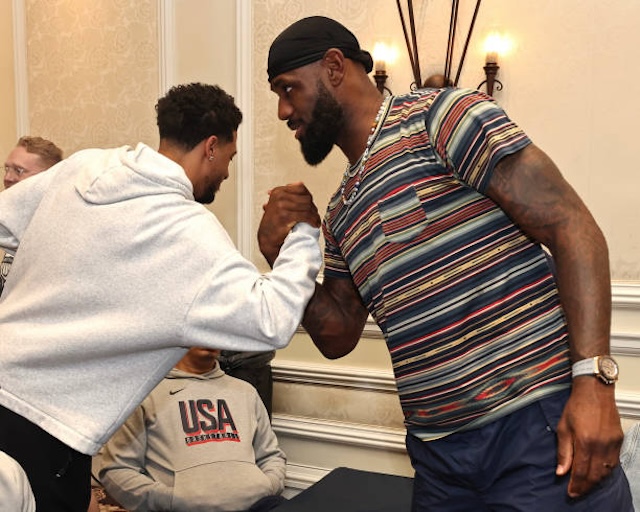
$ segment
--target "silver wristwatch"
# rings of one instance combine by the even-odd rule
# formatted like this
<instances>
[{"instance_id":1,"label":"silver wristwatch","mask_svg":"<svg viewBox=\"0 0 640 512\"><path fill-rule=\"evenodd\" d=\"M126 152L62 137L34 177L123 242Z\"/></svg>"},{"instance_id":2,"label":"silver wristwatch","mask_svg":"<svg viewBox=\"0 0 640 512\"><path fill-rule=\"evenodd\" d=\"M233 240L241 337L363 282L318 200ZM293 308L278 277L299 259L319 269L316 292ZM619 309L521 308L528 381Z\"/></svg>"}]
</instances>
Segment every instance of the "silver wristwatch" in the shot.
<instances>
[{"instance_id":1,"label":"silver wristwatch","mask_svg":"<svg viewBox=\"0 0 640 512\"><path fill-rule=\"evenodd\" d=\"M610 355L602 355L591 358L585 359L578 361L572 365L572 376L573 378L584 375L590 375L598 377L603 382L609 385L613 384L618 380L619 374L619 368L617 363Z\"/></svg>"}]
</instances>

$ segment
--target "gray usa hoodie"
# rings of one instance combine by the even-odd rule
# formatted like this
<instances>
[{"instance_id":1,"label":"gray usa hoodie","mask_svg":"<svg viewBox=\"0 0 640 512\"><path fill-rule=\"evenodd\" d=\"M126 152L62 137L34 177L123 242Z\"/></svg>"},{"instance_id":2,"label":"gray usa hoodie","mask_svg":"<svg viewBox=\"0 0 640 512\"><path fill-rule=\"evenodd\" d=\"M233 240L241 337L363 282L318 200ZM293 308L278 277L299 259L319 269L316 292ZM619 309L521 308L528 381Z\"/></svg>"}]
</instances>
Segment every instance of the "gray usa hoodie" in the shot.
<instances>
[{"instance_id":1,"label":"gray usa hoodie","mask_svg":"<svg viewBox=\"0 0 640 512\"><path fill-rule=\"evenodd\" d=\"M126 508L133 511L224 512L245 510L265 496L280 494L284 488L286 459L278 444L266 410L258 394L250 384L225 374L216 363L216 368L208 373L198 375L175 369L155 388L105 446L100 456L98 477L110 495Z\"/></svg>"}]
</instances>

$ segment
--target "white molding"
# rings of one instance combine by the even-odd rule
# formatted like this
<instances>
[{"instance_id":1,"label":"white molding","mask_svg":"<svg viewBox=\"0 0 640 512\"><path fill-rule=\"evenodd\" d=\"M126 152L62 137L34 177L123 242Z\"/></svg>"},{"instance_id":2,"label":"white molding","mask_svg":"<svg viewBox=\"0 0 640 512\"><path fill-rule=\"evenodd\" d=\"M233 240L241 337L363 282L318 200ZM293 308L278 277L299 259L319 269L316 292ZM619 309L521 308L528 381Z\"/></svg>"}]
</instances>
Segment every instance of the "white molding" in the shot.
<instances>
[{"instance_id":1,"label":"white molding","mask_svg":"<svg viewBox=\"0 0 640 512\"><path fill-rule=\"evenodd\" d=\"M616 392L616 401L621 417L637 420L640 420L640 394L636 393Z\"/></svg>"},{"instance_id":2,"label":"white molding","mask_svg":"<svg viewBox=\"0 0 640 512\"><path fill-rule=\"evenodd\" d=\"M236 20L237 76L237 103L243 114L243 121L241 127L241 134L238 138L237 167L236 213L237 225L237 246L242 255L251 260L253 233L252 227L253 197L253 171L254 163L253 148L254 142L253 119L254 110L253 105L253 58L252 17L253 13L251 0L237 0Z\"/></svg>"},{"instance_id":3,"label":"white molding","mask_svg":"<svg viewBox=\"0 0 640 512\"><path fill-rule=\"evenodd\" d=\"M614 282L612 285L612 304L614 308L625 308L640 309L640 283L630 282Z\"/></svg>"},{"instance_id":4,"label":"white molding","mask_svg":"<svg viewBox=\"0 0 640 512\"><path fill-rule=\"evenodd\" d=\"M24 0L13 0L12 8L13 24L14 81L15 87L16 123L16 139L30 132L29 114L28 93L27 42L26 29L26 12Z\"/></svg>"},{"instance_id":5,"label":"white molding","mask_svg":"<svg viewBox=\"0 0 640 512\"><path fill-rule=\"evenodd\" d=\"M314 440L313 442L340 444L397 452L406 453L405 441L406 433L405 429L343 422L338 421L281 414L273 414L272 425L277 435Z\"/></svg>"},{"instance_id":6,"label":"white molding","mask_svg":"<svg viewBox=\"0 0 640 512\"><path fill-rule=\"evenodd\" d=\"M386 393L397 393L396 383L392 372L381 370L371 370L349 367L335 367L328 365L311 365L299 362L280 361L276 360L272 362L274 382L315 385L364 391L374 391ZM276 417L282 418L282 429L291 430L291 425L299 422L298 428L305 433L303 437L314 437L316 432L321 438L346 437L342 432L336 435L327 436L325 432L328 427L341 430L343 423L305 418L298 420L293 416L279 415L274 415L274 423ZM616 401L622 417L640 420L640 393L616 392ZM357 428L372 428L377 431L386 427L373 427L369 426ZM624 351L611 351L615 354L628 355ZM638 355L638 348L633 346L633 355ZM638 343L637 336L632 341ZM399 429L388 429L393 432ZM365 439L370 435L366 434Z\"/></svg>"},{"instance_id":7,"label":"white molding","mask_svg":"<svg viewBox=\"0 0 640 512\"><path fill-rule=\"evenodd\" d=\"M159 90L158 97L164 96L175 83L175 71L176 53L175 36L176 32L175 7L175 0L158 0L158 54L159 64L158 68Z\"/></svg>"},{"instance_id":8,"label":"white molding","mask_svg":"<svg viewBox=\"0 0 640 512\"><path fill-rule=\"evenodd\" d=\"M289 491L285 497L289 498L301 491L306 489L320 480L332 470L328 468L318 468L318 467L287 463L286 468L285 487L287 491Z\"/></svg>"},{"instance_id":9,"label":"white molding","mask_svg":"<svg viewBox=\"0 0 640 512\"><path fill-rule=\"evenodd\" d=\"M640 315L640 283L630 282L614 282L612 285L612 307L614 310L619 309L636 309ZM621 355L625 355L640 356L640 331L637 333L611 333L611 342L612 352ZM366 322L363 330L362 337L374 339L384 339L384 336L371 315L369 315ZM301 326L297 332L305 332Z\"/></svg>"},{"instance_id":10,"label":"white molding","mask_svg":"<svg viewBox=\"0 0 640 512\"><path fill-rule=\"evenodd\" d=\"M277 382L310 384L381 392L397 394L397 388L392 371L376 370L362 368L336 367L328 365L314 365L302 364L297 361L290 361L276 360L271 363L274 378Z\"/></svg>"},{"instance_id":11,"label":"white molding","mask_svg":"<svg viewBox=\"0 0 640 512\"><path fill-rule=\"evenodd\" d=\"M640 332L636 333L623 333L611 332L611 350L613 354L640 357ZM369 317L365 325L362 335L363 338L374 339L385 339L381 331L373 319ZM302 333L306 332L301 326L297 332ZM629 306L621 306L624 307L631 307Z\"/></svg>"},{"instance_id":12,"label":"white molding","mask_svg":"<svg viewBox=\"0 0 640 512\"><path fill-rule=\"evenodd\" d=\"M278 436L284 436L305 439L320 443L343 444L376 450L381 450L406 453L406 430L402 428L394 428L382 426L342 422L331 420L274 413L272 421L273 429ZM616 393L616 401L620 414L624 418L635 420L640 420L640 394L634 393ZM308 478L302 477L303 470L297 478L304 481L312 481L322 470L314 468L318 471L311 471L312 476Z\"/></svg>"},{"instance_id":13,"label":"white molding","mask_svg":"<svg viewBox=\"0 0 640 512\"><path fill-rule=\"evenodd\" d=\"M391 450L397 452L406 453L404 429L395 429L377 426L357 424L281 414L275 413L273 417L273 428L278 436L286 436L306 439L311 442L341 444L345 444L377 450ZM287 463L285 486L286 497L290 498L314 484L328 474L334 468L323 468L297 464ZM616 400L621 417L633 420L640 420L640 394L630 393L616 393Z\"/></svg>"},{"instance_id":14,"label":"white molding","mask_svg":"<svg viewBox=\"0 0 640 512\"><path fill-rule=\"evenodd\" d=\"M611 333L611 351L612 355L640 357L640 333Z\"/></svg>"},{"instance_id":15,"label":"white molding","mask_svg":"<svg viewBox=\"0 0 640 512\"><path fill-rule=\"evenodd\" d=\"M365 324L363 331L363 336L368 338L379 339L384 339L384 335L375 321L371 315L369 315Z\"/></svg>"}]
</instances>

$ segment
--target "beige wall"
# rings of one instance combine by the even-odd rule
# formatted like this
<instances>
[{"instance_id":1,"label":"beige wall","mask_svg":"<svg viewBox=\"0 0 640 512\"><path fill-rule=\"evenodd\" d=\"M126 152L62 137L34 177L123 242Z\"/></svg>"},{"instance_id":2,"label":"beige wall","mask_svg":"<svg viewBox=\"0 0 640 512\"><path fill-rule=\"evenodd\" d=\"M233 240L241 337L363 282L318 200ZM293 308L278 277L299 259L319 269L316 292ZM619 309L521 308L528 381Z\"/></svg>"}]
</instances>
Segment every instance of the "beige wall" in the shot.
<instances>
[{"instance_id":1,"label":"beige wall","mask_svg":"<svg viewBox=\"0 0 640 512\"><path fill-rule=\"evenodd\" d=\"M233 96L237 96L236 71L235 25L236 2L228 0L178 0L175 4L174 17L175 23L173 64L174 68L172 80L173 84L193 82L200 82L218 85ZM237 241L237 170L234 162L229 169L229 179L225 181L210 208L220 220L233 239ZM238 137L244 137L241 124ZM245 112L245 118L251 113Z\"/></svg>"},{"instance_id":2,"label":"beige wall","mask_svg":"<svg viewBox=\"0 0 640 512\"><path fill-rule=\"evenodd\" d=\"M52 139L68 154L86 147L107 147L144 142L157 147L154 106L158 95L157 1L153 0L104 0L88 2L71 2L67 0L23 0L26 7L28 92L30 133Z\"/></svg>"},{"instance_id":3,"label":"beige wall","mask_svg":"<svg viewBox=\"0 0 640 512\"><path fill-rule=\"evenodd\" d=\"M14 146L17 140L14 72L13 37L13 29L12 22L13 18L12 3L8 1L0 2L0 77L3 77L0 81L0 117L2 121L0 125L0 157L3 161ZM0 191L4 186L0 184Z\"/></svg>"},{"instance_id":4,"label":"beige wall","mask_svg":"<svg viewBox=\"0 0 640 512\"><path fill-rule=\"evenodd\" d=\"M51 139L63 149L66 155L87 147L107 147L144 142L155 148L158 142L154 105L163 91L159 90L158 0L98 0L90 2L70 2L66 0L19 0L23 6L27 38L25 72L27 79L28 112L21 112L30 128L29 133ZM173 67L172 85L193 81L216 83L232 94L235 90L235 3L228 0L180 0L169 4L172 23L170 38L174 45L167 57ZM1 35L0 67L4 79L0 85L3 124L0 128L0 148L5 156L16 142L16 121L11 1L0 2ZM235 240L236 236L236 181L233 165L229 179L211 207Z\"/></svg>"},{"instance_id":5,"label":"beige wall","mask_svg":"<svg viewBox=\"0 0 640 512\"><path fill-rule=\"evenodd\" d=\"M522 2L510 0L484 0L481 6L460 82L461 86L474 88L484 79L482 67L484 63L483 39L490 30L499 28L512 39L514 46L510 54L501 59L500 77L505 87L494 95L499 103L556 162L565 176L585 200L605 232L610 247L613 279L640 281L640 231L635 225L640 213L635 195L640 176L635 150L636 121L640 116L640 104L633 100L640 92L640 63L634 54L640 45L640 2L626 1L577 0ZM346 24L358 37L363 47L371 50L376 40L391 42L399 47L401 59L389 70L389 85L396 94L406 91L412 81L401 27L395 3L388 0L313 0L288 1L284 10L282 0L257 0L253 2L255 14L256 189L258 193L277 183L300 179L310 184L320 204L334 191L344 168L345 159L337 150L315 170L307 166L300 155L297 143L283 123L276 121L276 97L267 88L265 71L268 46L278 32L299 17L317 14L330 16ZM450 1L446 0L427 0L415 3L423 74L442 71L446 47ZM460 27L468 27L474 2L461 2ZM261 214L257 206L253 213L255 223Z\"/></svg>"}]
</instances>

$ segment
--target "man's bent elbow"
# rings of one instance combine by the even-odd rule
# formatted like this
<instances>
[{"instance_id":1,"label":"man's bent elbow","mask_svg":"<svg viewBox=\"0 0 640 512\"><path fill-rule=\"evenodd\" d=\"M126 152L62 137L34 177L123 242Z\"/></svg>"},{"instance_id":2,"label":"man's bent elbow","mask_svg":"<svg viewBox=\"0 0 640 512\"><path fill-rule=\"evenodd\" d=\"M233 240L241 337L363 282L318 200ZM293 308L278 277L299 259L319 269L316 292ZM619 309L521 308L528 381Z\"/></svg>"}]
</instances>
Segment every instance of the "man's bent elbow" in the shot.
<instances>
[{"instance_id":1,"label":"man's bent elbow","mask_svg":"<svg viewBox=\"0 0 640 512\"><path fill-rule=\"evenodd\" d=\"M338 359L347 355L352 352L358 343L358 339L354 340L343 339L337 340L319 340L312 338L316 346L325 358L333 360Z\"/></svg>"}]
</instances>

